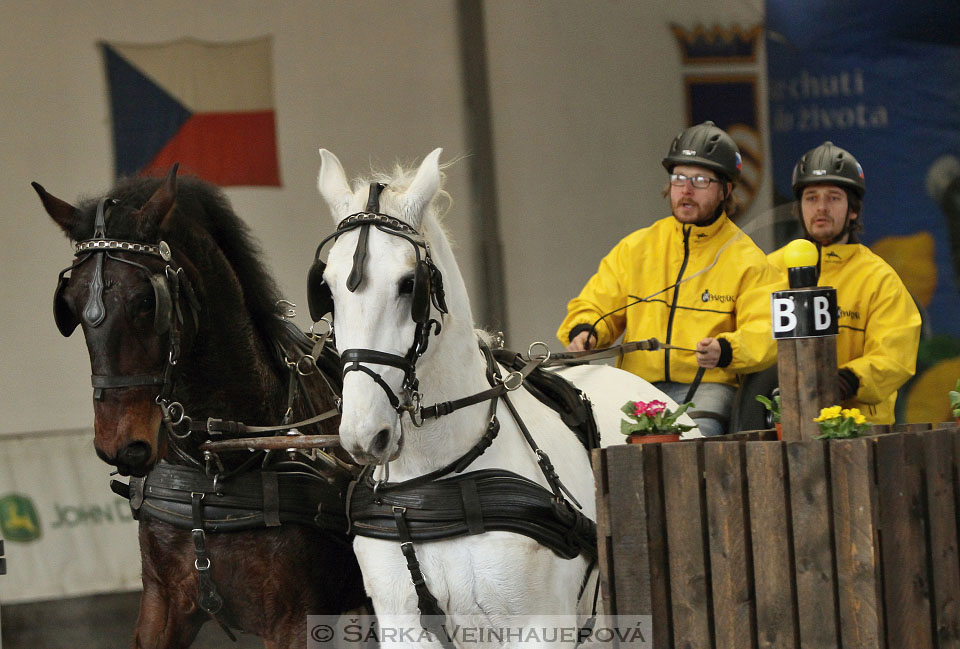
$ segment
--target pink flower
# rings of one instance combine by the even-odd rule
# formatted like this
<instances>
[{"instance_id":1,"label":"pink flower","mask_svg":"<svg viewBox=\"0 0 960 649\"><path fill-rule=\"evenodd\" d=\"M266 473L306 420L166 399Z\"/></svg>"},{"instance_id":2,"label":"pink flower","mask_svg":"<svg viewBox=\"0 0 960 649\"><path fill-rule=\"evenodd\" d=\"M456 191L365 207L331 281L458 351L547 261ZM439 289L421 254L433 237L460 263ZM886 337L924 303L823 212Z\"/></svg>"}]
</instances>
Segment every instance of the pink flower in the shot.
<instances>
[{"instance_id":1,"label":"pink flower","mask_svg":"<svg viewBox=\"0 0 960 649\"><path fill-rule=\"evenodd\" d=\"M651 416L655 416L663 412L666 408L666 403L658 400L653 400L647 404L647 409L645 414Z\"/></svg>"},{"instance_id":2,"label":"pink flower","mask_svg":"<svg viewBox=\"0 0 960 649\"><path fill-rule=\"evenodd\" d=\"M667 405L663 402L658 400L654 400L649 402L643 402L641 401L633 402L634 408L634 415L638 417L644 415L654 417L664 411Z\"/></svg>"}]
</instances>

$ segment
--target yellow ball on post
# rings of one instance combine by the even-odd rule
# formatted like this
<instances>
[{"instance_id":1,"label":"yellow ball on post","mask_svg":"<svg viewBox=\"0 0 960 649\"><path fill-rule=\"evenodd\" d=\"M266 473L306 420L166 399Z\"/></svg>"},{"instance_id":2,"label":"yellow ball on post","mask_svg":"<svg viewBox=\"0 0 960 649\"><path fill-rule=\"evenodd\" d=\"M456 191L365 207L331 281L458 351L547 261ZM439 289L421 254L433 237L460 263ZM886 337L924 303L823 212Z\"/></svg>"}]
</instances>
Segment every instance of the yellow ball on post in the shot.
<instances>
[{"instance_id":1,"label":"yellow ball on post","mask_svg":"<svg viewBox=\"0 0 960 649\"><path fill-rule=\"evenodd\" d=\"M813 287L817 285L819 274L818 262L819 258L819 252L816 245L807 239L796 239L787 244L784 250L784 262L787 268L788 282L791 289Z\"/></svg>"},{"instance_id":2,"label":"yellow ball on post","mask_svg":"<svg viewBox=\"0 0 960 649\"><path fill-rule=\"evenodd\" d=\"M816 245L810 241L805 239L795 239L785 246L784 253L784 261L787 268L806 267L811 267L817 265L819 255Z\"/></svg>"}]
</instances>

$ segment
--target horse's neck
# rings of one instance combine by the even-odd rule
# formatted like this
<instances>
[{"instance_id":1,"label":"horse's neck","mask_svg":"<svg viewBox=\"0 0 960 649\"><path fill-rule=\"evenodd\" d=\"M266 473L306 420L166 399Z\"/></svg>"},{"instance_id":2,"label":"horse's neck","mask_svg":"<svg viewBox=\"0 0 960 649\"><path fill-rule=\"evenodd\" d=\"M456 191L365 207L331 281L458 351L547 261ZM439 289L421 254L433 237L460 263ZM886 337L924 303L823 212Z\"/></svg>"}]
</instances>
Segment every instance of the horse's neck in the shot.
<instances>
[{"instance_id":1,"label":"horse's neck","mask_svg":"<svg viewBox=\"0 0 960 649\"><path fill-rule=\"evenodd\" d=\"M182 402L190 415L243 421L249 424L279 423L286 397L286 384L277 373L276 366L271 357L273 344L253 324L246 312L241 310L243 315L232 319L230 327L200 332L197 339L200 343L182 363L175 385L175 394Z\"/></svg>"},{"instance_id":2,"label":"horse's neck","mask_svg":"<svg viewBox=\"0 0 960 649\"><path fill-rule=\"evenodd\" d=\"M441 468L465 454L478 442L486 430L488 422L489 401L461 409L437 419L427 420L422 427L414 427L407 416L403 417L404 438L402 451L397 459L390 464L391 479L405 480ZM467 323L451 322L449 318L439 339L432 341L429 353L417 364L417 374L425 406L458 399L481 392L489 388L485 360L481 354L476 336Z\"/></svg>"},{"instance_id":3,"label":"horse's neck","mask_svg":"<svg viewBox=\"0 0 960 649\"><path fill-rule=\"evenodd\" d=\"M455 400L489 389L486 361L479 349L471 308L464 281L450 244L435 218L429 214L424 221L424 230L428 235L433 259L442 272L449 315L443 317L442 333L430 341L430 349L417 365L417 373L425 406ZM489 408L487 402L462 409L436 419L429 420L417 429L404 417L405 438L402 453L391 466L391 472L402 480L437 469L460 457L479 441L487 428Z\"/></svg>"}]
</instances>

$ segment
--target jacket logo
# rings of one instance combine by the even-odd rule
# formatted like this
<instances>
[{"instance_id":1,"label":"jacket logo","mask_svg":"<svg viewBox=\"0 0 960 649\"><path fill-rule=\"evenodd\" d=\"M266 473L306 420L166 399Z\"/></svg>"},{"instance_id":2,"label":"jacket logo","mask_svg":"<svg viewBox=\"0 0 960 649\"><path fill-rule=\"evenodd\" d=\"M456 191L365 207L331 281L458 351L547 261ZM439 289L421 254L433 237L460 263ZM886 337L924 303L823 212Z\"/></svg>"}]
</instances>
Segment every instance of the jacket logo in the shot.
<instances>
[{"instance_id":1,"label":"jacket logo","mask_svg":"<svg viewBox=\"0 0 960 649\"><path fill-rule=\"evenodd\" d=\"M827 258L834 258L839 260L841 258L838 254L833 251L829 251L826 255Z\"/></svg>"},{"instance_id":2,"label":"jacket logo","mask_svg":"<svg viewBox=\"0 0 960 649\"><path fill-rule=\"evenodd\" d=\"M705 237L709 236L703 233L697 233L696 236L697 239L707 238Z\"/></svg>"},{"instance_id":3,"label":"jacket logo","mask_svg":"<svg viewBox=\"0 0 960 649\"><path fill-rule=\"evenodd\" d=\"M859 320L860 316L859 311L845 310L841 308L839 311L841 317L848 317L852 319Z\"/></svg>"},{"instance_id":4,"label":"jacket logo","mask_svg":"<svg viewBox=\"0 0 960 649\"><path fill-rule=\"evenodd\" d=\"M723 303L727 302L731 303L735 302L735 298L733 295L713 294L707 288L701 295L701 301L705 303L712 301Z\"/></svg>"}]
</instances>

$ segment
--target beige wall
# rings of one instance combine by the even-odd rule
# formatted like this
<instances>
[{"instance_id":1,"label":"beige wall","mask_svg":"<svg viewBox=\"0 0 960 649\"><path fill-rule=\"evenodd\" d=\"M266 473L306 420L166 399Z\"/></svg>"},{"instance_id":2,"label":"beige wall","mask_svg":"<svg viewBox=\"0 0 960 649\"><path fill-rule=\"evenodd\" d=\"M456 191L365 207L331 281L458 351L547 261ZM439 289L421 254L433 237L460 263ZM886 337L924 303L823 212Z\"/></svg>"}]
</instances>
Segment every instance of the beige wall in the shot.
<instances>
[{"instance_id":1,"label":"beige wall","mask_svg":"<svg viewBox=\"0 0 960 649\"><path fill-rule=\"evenodd\" d=\"M335 151L351 176L375 164L417 160L436 146L443 146L445 161L467 153L456 32L455 3L450 0L295 0L202 2L179 0L150 3L109 0L81 2L0 0L0 162L0 188L5 216L0 221L0 291L3 370L0 374L0 434L88 425L92 418L89 366L81 336L62 340L54 325L50 307L57 271L71 262L71 247L44 213L29 184L34 179L65 200L105 191L111 183L112 164L107 97L98 41L154 42L189 36L213 40L232 40L270 34L274 35L274 76L282 188L237 188L227 192L239 214L250 223L284 292L302 307L298 322L306 327L305 276L317 240L331 228L315 187L319 146ZM716 3L694 0L666 4L633 0L495 0L486 4L495 153L507 277L508 343L519 348L538 338L551 343L565 305L595 269L600 257L624 234L669 212L659 192L665 178L658 160L685 120L680 60L668 23L716 22ZM476 280L467 161L448 169L448 189L456 202L446 222L459 244L460 261L471 290ZM748 24L761 20L762 0L727 2L722 21Z\"/></svg>"}]
</instances>

